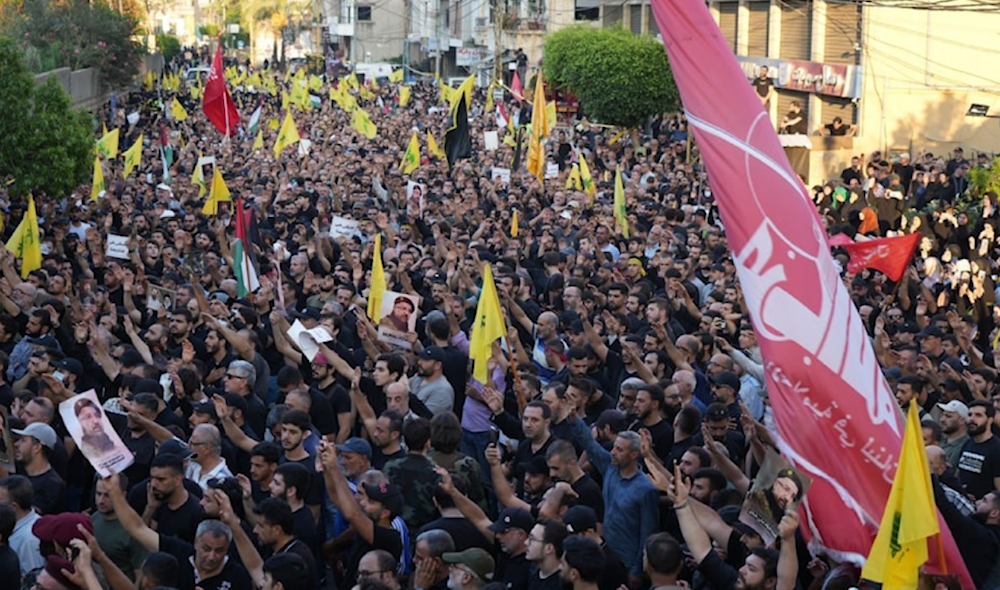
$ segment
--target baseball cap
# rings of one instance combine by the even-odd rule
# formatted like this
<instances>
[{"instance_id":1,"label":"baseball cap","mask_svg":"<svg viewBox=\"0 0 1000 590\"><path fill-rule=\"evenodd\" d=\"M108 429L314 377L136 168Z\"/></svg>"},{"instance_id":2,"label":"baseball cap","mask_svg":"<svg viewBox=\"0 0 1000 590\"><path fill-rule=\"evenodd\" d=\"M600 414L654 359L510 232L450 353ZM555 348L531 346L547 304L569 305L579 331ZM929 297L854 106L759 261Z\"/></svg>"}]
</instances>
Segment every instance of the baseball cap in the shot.
<instances>
[{"instance_id":1,"label":"baseball cap","mask_svg":"<svg viewBox=\"0 0 1000 590\"><path fill-rule=\"evenodd\" d=\"M738 392L740 389L740 383L739 378L734 372L722 372L714 377L712 380L715 385L730 387L733 391Z\"/></svg>"},{"instance_id":2,"label":"baseball cap","mask_svg":"<svg viewBox=\"0 0 1000 590\"><path fill-rule=\"evenodd\" d=\"M305 308L300 310L296 313L297 319L309 319L317 321L321 320L319 311L313 308Z\"/></svg>"},{"instance_id":3,"label":"baseball cap","mask_svg":"<svg viewBox=\"0 0 1000 590\"><path fill-rule=\"evenodd\" d=\"M352 437L336 447L339 452L346 453L352 453L366 456L367 458L371 459L372 453L372 449L369 442L363 439L356 437Z\"/></svg>"},{"instance_id":4,"label":"baseball cap","mask_svg":"<svg viewBox=\"0 0 1000 590\"><path fill-rule=\"evenodd\" d=\"M495 568L495 561L484 549L477 547L473 547L460 552L446 552L442 554L442 561L447 564L459 564L467 566L478 576L483 580L487 581L492 579Z\"/></svg>"},{"instance_id":5,"label":"baseball cap","mask_svg":"<svg viewBox=\"0 0 1000 590\"><path fill-rule=\"evenodd\" d=\"M245 399L241 395L234 393L228 393L224 397L227 407L233 408L241 410L245 415L248 411L248 405Z\"/></svg>"},{"instance_id":6,"label":"baseball cap","mask_svg":"<svg viewBox=\"0 0 1000 590\"><path fill-rule=\"evenodd\" d=\"M943 336L943 332L937 326L932 324L923 329L917 336L924 337L935 337L940 338Z\"/></svg>"},{"instance_id":7,"label":"baseball cap","mask_svg":"<svg viewBox=\"0 0 1000 590\"><path fill-rule=\"evenodd\" d=\"M94 527L89 517L81 513L68 512L59 514L42 516L36 520L32 527L32 532L39 541L47 542L54 542L63 547L68 547L73 539L85 539L76 527L82 524L90 533L94 533Z\"/></svg>"},{"instance_id":8,"label":"baseball cap","mask_svg":"<svg viewBox=\"0 0 1000 590\"><path fill-rule=\"evenodd\" d=\"M161 443L157 451L157 455L168 454L176 455L182 459L190 457L194 454L183 442L175 438Z\"/></svg>"},{"instance_id":9,"label":"baseball cap","mask_svg":"<svg viewBox=\"0 0 1000 590\"><path fill-rule=\"evenodd\" d=\"M535 520L528 511L520 508L507 508L501 512L498 518L493 524L488 527L492 532L502 532L512 528L518 528L528 532L535 525Z\"/></svg>"},{"instance_id":10,"label":"baseball cap","mask_svg":"<svg viewBox=\"0 0 1000 590\"><path fill-rule=\"evenodd\" d=\"M43 445L51 449L55 447L57 440L57 436L53 428L46 424L36 422L29 425L22 429L12 429L13 433L20 436L29 436L35 438Z\"/></svg>"},{"instance_id":11,"label":"baseball cap","mask_svg":"<svg viewBox=\"0 0 1000 590\"><path fill-rule=\"evenodd\" d=\"M403 495L399 487L393 484L386 483L375 485L364 483L363 487L368 497L373 500L379 502L394 515L399 514L403 507L404 502Z\"/></svg>"},{"instance_id":12,"label":"baseball cap","mask_svg":"<svg viewBox=\"0 0 1000 590\"><path fill-rule=\"evenodd\" d=\"M564 514L563 520L566 525L567 531L573 534L579 534L589 530L596 530L597 526L597 518L596 513L591 507L584 505L578 505L570 507Z\"/></svg>"},{"instance_id":13,"label":"baseball cap","mask_svg":"<svg viewBox=\"0 0 1000 590\"><path fill-rule=\"evenodd\" d=\"M441 347L435 346L431 346L423 349L419 354L419 358L428 360L443 361L444 359L444 351Z\"/></svg>"},{"instance_id":14,"label":"baseball cap","mask_svg":"<svg viewBox=\"0 0 1000 590\"><path fill-rule=\"evenodd\" d=\"M67 357L63 359L52 363L56 367L72 373L78 378L84 375L83 364L75 358Z\"/></svg>"},{"instance_id":15,"label":"baseball cap","mask_svg":"<svg viewBox=\"0 0 1000 590\"><path fill-rule=\"evenodd\" d=\"M968 420L969 416L969 410L965 403L958 400L953 400L946 403L939 403L935 405L944 411L958 413L964 420Z\"/></svg>"},{"instance_id":16,"label":"baseball cap","mask_svg":"<svg viewBox=\"0 0 1000 590\"><path fill-rule=\"evenodd\" d=\"M214 403L210 401L205 401L201 403L192 404L192 411L197 413L209 415L215 422L219 419L215 409Z\"/></svg>"}]
</instances>

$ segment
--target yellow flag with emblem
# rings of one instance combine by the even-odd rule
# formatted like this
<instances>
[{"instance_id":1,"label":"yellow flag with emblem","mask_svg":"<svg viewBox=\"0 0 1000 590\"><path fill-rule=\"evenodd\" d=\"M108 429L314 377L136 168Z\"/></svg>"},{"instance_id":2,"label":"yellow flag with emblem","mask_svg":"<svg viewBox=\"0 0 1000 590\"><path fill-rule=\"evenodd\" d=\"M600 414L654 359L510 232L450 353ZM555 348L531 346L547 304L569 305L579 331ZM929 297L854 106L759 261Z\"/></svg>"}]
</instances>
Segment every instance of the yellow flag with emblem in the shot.
<instances>
[{"instance_id":1,"label":"yellow flag with emblem","mask_svg":"<svg viewBox=\"0 0 1000 590\"><path fill-rule=\"evenodd\" d=\"M518 237L519 227L519 217L518 210L514 209L512 213L511 220L510 236L514 238Z\"/></svg>"},{"instance_id":2,"label":"yellow flag with emblem","mask_svg":"<svg viewBox=\"0 0 1000 590\"><path fill-rule=\"evenodd\" d=\"M127 178L135 167L140 166L143 146L143 136L141 133L140 135L130 148L124 152L125 160L123 175L123 178Z\"/></svg>"},{"instance_id":3,"label":"yellow flag with emblem","mask_svg":"<svg viewBox=\"0 0 1000 590\"><path fill-rule=\"evenodd\" d=\"M108 159L113 159L117 157L119 150L119 130L117 128L109 132L105 129L101 138L96 144L98 155Z\"/></svg>"},{"instance_id":4,"label":"yellow flag with emblem","mask_svg":"<svg viewBox=\"0 0 1000 590\"><path fill-rule=\"evenodd\" d=\"M572 164L571 171L567 178L565 186L565 190L582 190L582 186L578 164Z\"/></svg>"},{"instance_id":5,"label":"yellow flag with emblem","mask_svg":"<svg viewBox=\"0 0 1000 590\"><path fill-rule=\"evenodd\" d=\"M16 258L21 259L21 276L23 280L33 271L42 267L42 256L37 215L32 195L29 195L27 210L23 218L6 244L6 248L14 254Z\"/></svg>"},{"instance_id":6,"label":"yellow flag with emblem","mask_svg":"<svg viewBox=\"0 0 1000 590\"><path fill-rule=\"evenodd\" d=\"M351 125L354 130L368 139L373 139L377 134L377 128L365 110L358 108L353 112Z\"/></svg>"},{"instance_id":7,"label":"yellow flag with emblem","mask_svg":"<svg viewBox=\"0 0 1000 590\"><path fill-rule=\"evenodd\" d=\"M399 86L399 107L406 107L411 97L412 89L408 86Z\"/></svg>"},{"instance_id":8,"label":"yellow flag with emblem","mask_svg":"<svg viewBox=\"0 0 1000 590\"><path fill-rule=\"evenodd\" d=\"M439 80L440 95L441 101L451 104L453 95L455 91L442 80Z\"/></svg>"},{"instance_id":9,"label":"yellow flag with emblem","mask_svg":"<svg viewBox=\"0 0 1000 590\"><path fill-rule=\"evenodd\" d=\"M389 81L393 83L399 83L403 81L404 77L404 72L402 68L400 68L393 71L389 76Z\"/></svg>"},{"instance_id":10,"label":"yellow flag with emblem","mask_svg":"<svg viewBox=\"0 0 1000 590\"><path fill-rule=\"evenodd\" d=\"M287 112L278 134L278 137L274 146L274 152L276 159L279 155L284 148L297 142L300 140L300 136L290 111Z\"/></svg>"},{"instance_id":11,"label":"yellow flag with emblem","mask_svg":"<svg viewBox=\"0 0 1000 590\"><path fill-rule=\"evenodd\" d=\"M252 150L257 150L263 148L263 143L262 130L258 130L256 137L252 146Z\"/></svg>"},{"instance_id":12,"label":"yellow flag with emblem","mask_svg":"<svg viewBox=\"0 0 1000 590\"><path fill-rule=\"evenodd\" d=\"M885 590L917 589L920 567L928 560L928 538L940 533L926 450L923 441L918 405L915 400L911 400L898 464L879 530L862 571L862 578L880 583Z\"/></svg>"},{"instance_id":13,"label":"yellow flag with emblem","mask_svg":"<svg viewBox=\"0 0 1000 590\"><path fill-rule=\"evenodd\" d=\"M469 356L474 362L474 378L481 383L487 384L489 377L488 361L492 355L492 345L495 340L502 338L507 334L507 330L500 307L499 299L490 266L485 264L482 271L483 283L478 302L470 340Z\"/></svg>"},{"instance_id":14,"label":"yellow flag with emblem","mask_svg":"<svg viewBox=\"0 0 1000 590\"><path fill-rule=\"evenodd\" d=\"M322 89L323 83L319 77L315 75L310 75L309 80L309 86L310 90L316 91L320 91Z\"/></svg>"},{"instance_id":15,"label":"yellow flag with emblem","mask_svg":"<svg viewBox=\"0 0 1000 590\"><path fill-rule=\"evenodd\" d=\"M613 210L615 222L619 226L622 236L627 239L630 237L629 228L629 224L627 216L626 201L621 171L621 167L617 166L614 184L614 199Z\"/></svg>"},{"instance_id":16,"label":"yellow flag with emblem","mask_svg":"<svg viewBox=\"0 0 1000 590\"><path fill-rule=\"evenodd\" d=\"M596 192L596 188L588 165L583 153L578 151L578 155L580 178L584 191L590 198L591 204Z\"/></svg>"},{"instance_id":17,"label":"yellow flag with emblem","mask_svg":"<svg viewBox=\"0 0 1000 590\"><path fill-rule=\"evenodd\" d=\"M104 192L106 189L103 171L100 158L95 156L91 195L91 200L95 201L99 199L100 193Z\"/></svg>"},{"instance_id":18,"label":"yellow flag with emblem","mask_svg":"<svg viewBox=\"0 0 1000 590\"><path fill-rule=\"evenodd\" d=\"M445 153L439 146L429 129L427 132L427 141L428 151L435 157L439 159L445 159L446 155Z\"/></svg>"},{"instance_id":19,"label":"yellow flag with emblem","mask_svg":"<svg viewBox=\"0 0 1000 590\"><path fill-rule=\"evenodd\" d=\"M203 197L207 190L206 182L204 181L203 170L200 162L202 155L199 151L199 157L194 167L192 178L192 184L193 184L199 187L199 198Z\"/></svg>"},{"instance_id":20,"label":"yellow flag with emblem","mask_svg":"<svg viewBox=\"0 0 1000 590\"><path fill-rule=\"evenodd\" d=\"M347 83L352 89L357 90L359 87L359 83L356 75L353 71L346 79Z\"/></svg>"},{"instance_id":21,"label":"yellow flag with emblem","mask_svg":"<svg viewBox=\"0 0 1000 590\"><path fill-rule=\"evenodd\" d=\"M411 139L401 161L399 167L403 174L409 174L419 167L420 163L420 148L417 133L413 132Z\"/></svg>"},{"instance_id":22,"label":"yellow flag with emblem","mask_svg":"<svg viewBox=\"0 0 1000 590\"><path fill-rule=\"evenodd\" d=\"M218 215L218 206L220 202L231 202L231 194L223 179L218 165L213 165L213 178L208 199L204 205L202 211L203 215Z\"/></svg>"},{"instance_id":23,"label":"yellow flag with emblem","mask_svg":"<svg viewBox=\"0 0 1000 590\"><path fill-rule=\"evenodd\" d=\"M188 117L188 113L178 99L174 98L172 102L171 109L172 114L175 120L179 122L185 121Z\"/></svg>"}]
</instances>

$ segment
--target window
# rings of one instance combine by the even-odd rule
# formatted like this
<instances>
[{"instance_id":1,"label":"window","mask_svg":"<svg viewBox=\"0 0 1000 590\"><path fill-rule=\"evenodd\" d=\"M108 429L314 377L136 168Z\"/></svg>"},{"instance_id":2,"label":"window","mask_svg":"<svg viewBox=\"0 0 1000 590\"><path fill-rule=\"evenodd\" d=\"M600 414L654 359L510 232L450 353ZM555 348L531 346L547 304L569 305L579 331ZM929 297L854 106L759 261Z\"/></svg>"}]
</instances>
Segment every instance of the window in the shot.
<instances>
[{"instance_id":1,"label":"window","mask_svg":"<svg viewBox=\"0 0 1000 590\"><path fill-rule=\"evenodd\" d=\"M600 16L600 4L598 0L575 0L575 20L580 21L598 21Z\"/></svg>"},{"instance_id":2,"label":"window","mask_svg":"<svg viewBox=\"0 0 1000 590\"><path fill-rule=\"evenodd\" d=\"M357 22L372 22L372 5L357 5Z\"/></svg>"}]
</instances>

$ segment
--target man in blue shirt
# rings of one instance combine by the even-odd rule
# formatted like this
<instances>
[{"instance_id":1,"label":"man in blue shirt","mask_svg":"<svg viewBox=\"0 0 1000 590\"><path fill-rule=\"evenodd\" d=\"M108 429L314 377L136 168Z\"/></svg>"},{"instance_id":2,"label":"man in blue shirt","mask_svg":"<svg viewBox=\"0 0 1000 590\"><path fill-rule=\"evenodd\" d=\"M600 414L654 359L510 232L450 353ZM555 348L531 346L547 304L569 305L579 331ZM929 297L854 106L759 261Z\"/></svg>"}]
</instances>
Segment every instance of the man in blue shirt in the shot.
<instances>
[{"instance_id":1,"label":"man in blue shirt","mask_svg":"<svg viewBox=\"0 0 1000 590\"><path fill-rule=\"evenodd\" d=\"M603 476L603 495L605 504L604 537L607 543L618 551L629 572L630 582L637 582L641 579L643 567L643 545L647 537L657 531L659 492L640 468L641 450L640 439L638 433L626 431L619 433L610 453L595 441L584 422L578 416L574 421L573 436L575 443L588 453L591 463Z\"/></svg>"}]
</instances>

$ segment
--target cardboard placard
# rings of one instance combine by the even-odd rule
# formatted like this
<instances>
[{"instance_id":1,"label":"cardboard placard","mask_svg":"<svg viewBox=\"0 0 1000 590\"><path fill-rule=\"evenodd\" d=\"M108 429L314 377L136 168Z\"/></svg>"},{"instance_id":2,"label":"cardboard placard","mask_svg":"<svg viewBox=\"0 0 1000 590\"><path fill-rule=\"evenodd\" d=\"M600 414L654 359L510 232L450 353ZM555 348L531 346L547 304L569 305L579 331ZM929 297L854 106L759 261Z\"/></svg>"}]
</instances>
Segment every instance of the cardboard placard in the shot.
<instances>
[{"instance_id":1,"label":"cardboard placard","mask_svg":"<svg viewBox=\"0 0 1000 590\"><path fill-rule=\"evenodd\" d=\"M58 405L63 422L78 448L102 477L107 477L114 473L120 473L133 463L135 457L124 444L106 416L94 390L90 390L67 399Z\"/></svg>"},{"instance_id":2,"label":"cardboard placard","mask_svg":"<svg viewBox=\"0 0 1000 590\"><path fill-rule=\"evenodd\" d=\"M106 256L121 259L129 259L128 236L121 236L112 234L108 234L107 239Z\"/></svg>"},{"instance_id":3,"label":"cardboard placard","mask_svg":"<svg viewBox=\"0 0 1000 590\"><path fill-rule=\"evenodd\" d=\"M558 178L559 172L559 168L557 163L549 162L546 165L544 179L553 179Z\"/></svg>"},{"instance_id":4,"label":"cardboard placard","mask_svg":"<svg viewBox=\"0 0 1000 590\"><path fill-rule=\"evenodd\" d=\"M349 240L358 233L360 225L360 221L338 216L334 216L331 221L331 226L329 231L330 237L336 240L342 237Z\"/></svg>"},{"instance_id":5,"label":"cardboard placard","mask_svg":"<svg viewBox=\"0 0 1000 590\"><path fill-rule=\"evenodd\" d=\"M484 146L487 151L496 151L499 147L499 139L498 132L494 130L484 131Z\"/></svg>"}]
</instances>

